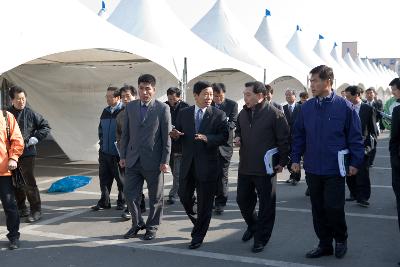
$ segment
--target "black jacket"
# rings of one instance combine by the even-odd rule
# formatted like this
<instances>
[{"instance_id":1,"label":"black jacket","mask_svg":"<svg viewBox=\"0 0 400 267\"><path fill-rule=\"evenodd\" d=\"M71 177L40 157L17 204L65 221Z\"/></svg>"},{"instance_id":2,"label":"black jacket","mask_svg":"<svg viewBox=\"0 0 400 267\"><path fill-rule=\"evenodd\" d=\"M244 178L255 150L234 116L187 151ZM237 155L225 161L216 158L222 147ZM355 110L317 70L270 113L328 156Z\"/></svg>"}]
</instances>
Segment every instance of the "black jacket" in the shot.
<instances>
[{"instance_id":1,"label":"black jacket","mask_svg":"<svg viewBox=\"0 0 400 267\"><path fill-rule=\"evenodd\" d=\"M229 162L233 154L233 132L236 127L238 112L238 106L237 102L234 101L226 98L217 108L225 112L229 129L229 138L227 144L219 147L220 154ZM212 106L216 106L214 102L213 101Z\"/></svg>"},{"instance_id":2,"label":"black jacket","mask_svg":"<svg viewBox=\"0 0 400 267\"><path fill-rule=\"evenodd\" d=\"M24 151L21 157L32 156L36 156L37 154L35 145L27 146L28 142L31 137L36 137L40 141L44 139L49 133L51 128L46 120L38 113L37 113L30 108L26 107L22 110L17 110L12 106L8 108L9 112L13 114L17 121L21 131L24 141Z\"/></svg>"},{"instance_id":3,"label":"black jacket","mask_svg":"<svg viewBox=\"0 0 400 267\"><path fill-rule=\"evenodd\" d=\"M168 101L164 102L170 107L171 118L171 122L174 127L176 124L176 120L179 113L183 108L189 107L189 106L186 102L182 101L180 101L173 107L170 105ZM181 153L182 151L181 144L178 142L174 140L172 140L171 154L176 153ZM173 158L172 156L171 159Z\"/></svg>"},{"instance_id":4,"label":"black jacket","mask_svg":"<svg viewBox=\"0 0 400 267\"><path fill-rule=\"evenodd\" d=\"M400 156L400 106L396 106L393 110L392 114L391 129L391 133L389 143L389 149L391 156L395 155Z\"/></svg>"}]
</instances>

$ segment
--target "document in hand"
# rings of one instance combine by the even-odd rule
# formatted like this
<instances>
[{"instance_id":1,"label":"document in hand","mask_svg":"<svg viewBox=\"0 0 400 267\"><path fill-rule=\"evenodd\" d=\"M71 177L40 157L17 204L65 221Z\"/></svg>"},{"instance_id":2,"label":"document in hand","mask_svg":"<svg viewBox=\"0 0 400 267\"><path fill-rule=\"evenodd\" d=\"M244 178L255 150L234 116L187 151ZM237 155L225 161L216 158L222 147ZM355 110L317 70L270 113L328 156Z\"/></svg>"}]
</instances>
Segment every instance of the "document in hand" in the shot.
<instances>
[{"instance_id":1,"label":"document in hand","mask_svg":"<svg viewBox=\"0 0 400 267\"><path fill-rule=\"evenodd\" d=\"M279 163L279 156L278 149L276 148L274 148L267 151L264 157L264 161L266 169L267 174L271 175L275 173L274 167L278 165Z\"/></svg>"},{"instance_id":2,"label":"document in hand","mask_svg":"<svg viewBox=\"0 0 400 267\"><path fill-rule=\"evenodd\" d=\"M350 158L349 150L347 149L342 150L338 151L338 162L339 166L340 174L342 177L345 177L349 170Z\"/></svg>"},{"instance_id":3,"label":"document in hand","mask_svg":"<svg viewBox=\"0 0 400 267\"><path fill-rule=\"evenodd\" d=\"M116 141L115 140L114 144L116 148L118 155L119 156L120 156L120 152L118 146L118 142Z\"/></svg>"}]
</instances>

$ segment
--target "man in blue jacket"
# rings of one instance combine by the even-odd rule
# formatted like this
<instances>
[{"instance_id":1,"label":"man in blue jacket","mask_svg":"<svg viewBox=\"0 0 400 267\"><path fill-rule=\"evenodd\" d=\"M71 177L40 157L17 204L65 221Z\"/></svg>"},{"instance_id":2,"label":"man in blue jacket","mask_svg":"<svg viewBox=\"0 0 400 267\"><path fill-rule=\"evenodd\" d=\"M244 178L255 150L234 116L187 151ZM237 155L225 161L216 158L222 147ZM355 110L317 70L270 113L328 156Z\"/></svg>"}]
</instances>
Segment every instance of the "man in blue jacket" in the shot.
<instances>
[{"instance_id":1,"label":"man in blue jacket","mask_svg":"<svg viewBox=\"0 0 400 267\"><path fill-rule=\"evenodd\" d=\"M102 112L98 129L99 142L100 146L99 153L99 174L101 197L97 204L91 208L95 211L111 208L110 199L110 193L114 178L117 182L118 190L117 210L124 210L125 200L123 194L123 187L118 170L118 163L120 159L115 145L116 137L116 129L117 125L116 118L122 109L122 104L120 101L120 90L116 87L108 87L106 95L106 98L108 106Z\"/></svg>"},{"instance_id":2,"label":"man in blue jacket","mask_svg":"<svg viewBox=\"0 0 400 267\"><path fill-rule=\"evenodd\" d=\"M355 175L362 164L364 157L364 151L360 120L351 103L333 92L332 87L334 76L332 68L322 65L311 70L310 86L314 97L302 105L293 129L292 152L292 170L296 172L300 171L300 158L304 155L304 167L306 174L306 178L310 191L314 229L319 239L319 244L317 248L310 251L306 254L306 258L316 258L333 254L332 240L335 239L335 256L340 259L347 253L347 229L344 210L345 198L345 178L340 175L338 160L338 151L348 148L350 156L348 175Z\"/></svg>"}]
</instances>

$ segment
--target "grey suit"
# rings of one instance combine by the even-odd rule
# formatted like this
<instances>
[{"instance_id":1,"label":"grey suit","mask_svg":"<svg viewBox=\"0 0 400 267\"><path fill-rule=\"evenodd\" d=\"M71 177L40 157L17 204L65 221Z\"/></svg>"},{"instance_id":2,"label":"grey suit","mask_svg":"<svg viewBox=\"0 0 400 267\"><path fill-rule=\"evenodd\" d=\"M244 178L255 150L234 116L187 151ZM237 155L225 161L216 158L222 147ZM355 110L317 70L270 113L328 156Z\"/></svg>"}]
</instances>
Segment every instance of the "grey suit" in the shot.
<instances>
[{"instance_id":1,"label":"grey suit","mask_svg":"<svg viewBox=\"0 0 400 267\"><path fill-rule=\"evenodd\" d=\"M154 99L149 103L147 112L143 120L141 116L141 101L137 100L130 102L126 107L126 113L121 140L121 159L125 159L126 163L126 169L124 189L124 193L127 201L128 207L132 215L132 226L144 225L143 219L141 215L139 207L144 180L146 180L148 189L150 212L146 224L147 231L156 231L161 221L163 204L163 187L164 185L163 176L160 170L160 164L168 164L171 150L171 141L169 135L171 128L171 118L169 108L166 104Z\"/></svg>"}]
</instances>

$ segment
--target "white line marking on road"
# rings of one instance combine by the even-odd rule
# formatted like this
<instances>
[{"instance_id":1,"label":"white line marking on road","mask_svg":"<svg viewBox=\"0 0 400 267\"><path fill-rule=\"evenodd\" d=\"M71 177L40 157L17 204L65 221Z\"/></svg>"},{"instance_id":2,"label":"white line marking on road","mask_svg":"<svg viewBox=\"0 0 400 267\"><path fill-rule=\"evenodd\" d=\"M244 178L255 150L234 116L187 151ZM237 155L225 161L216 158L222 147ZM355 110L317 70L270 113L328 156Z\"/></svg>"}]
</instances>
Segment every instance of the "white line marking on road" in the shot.
<instances>
[{"instance_id":1,"label":"white line marking on road","mask_svg":"<svg viewBox=\"0 0 400 267\"><path fill-rule=\"evenodd\" d=\"M35 167L48 168L62 169L79 170L93 171L97 171L97 169L86 168L76 167L71 167L67 166L63 167L64 166L60 166L44 165L38 164L36 165L35 166Z\"/></svg>"},{"instance_id":2,"label":"white line marking on road","mask_svg":"<svg viewBox=\"0 0 400 267\"><path fill-rule=\"evenodd\" d=\"M385 167L378 167L375 166L371 168L373 169L386 170L390 170L393 168Z\"/></svg>"},{"instance_id":3,"label":"white line marking on road","mask_svg":"<svg viewBox=\"0 0 400 267\"><path fill-rule=\"evenodd\" d=\"M89 243L106 246L113 245L138 249L143 250L154 251L164 253L168 253L180 255L190 256L234 262L254 264L266 266L285 267L313 267L316 265L311 265L296 263L280 261L251 257L233 255L196 250L197 251L192 250L168 247L166 246L161 246L154 244L140 244L137 242L133 242L129 240L109 240L105 239L72 235L68 235L56 233L43 232L39 231L25 230L24 233L36 236L66 240L77 240ZM81 246L85 243L75 243L74 245Z\"/></svg>"}]
</instances>

